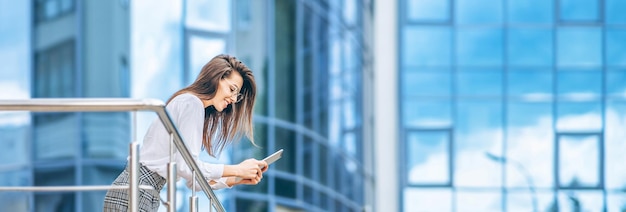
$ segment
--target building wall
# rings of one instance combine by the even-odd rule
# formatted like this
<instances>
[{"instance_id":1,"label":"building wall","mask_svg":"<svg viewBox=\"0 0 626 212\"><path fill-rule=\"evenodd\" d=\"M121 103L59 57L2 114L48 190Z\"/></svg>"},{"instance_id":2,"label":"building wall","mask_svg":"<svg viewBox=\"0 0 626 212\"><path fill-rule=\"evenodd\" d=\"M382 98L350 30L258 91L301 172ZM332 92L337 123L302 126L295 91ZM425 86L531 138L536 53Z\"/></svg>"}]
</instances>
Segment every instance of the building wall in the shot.
<instances>
[{"instance_id":1,"label":"building wall","mask_svg":"<svg viewBox=\"0 0 626 212\"><path fill-rule=\"evenodd\" d=\"M27 82L32 86L28 96L38 98L114 97L128 97L128 77L121 76L129 71L122 69L120 57L127 57L129 52L128 37L128 11L117 1L103 2L62 1L32 1L20 14L24 15L23 20L28 21L32 32L23 37L31 39L32 47L24 57L32 59L32 69L25 70L31 77ZM28 168L22 178L25 185L49 186L70 185L108 185L119 172L127 155L130 136L129 117L128 113L32 113L26 132L28 136L22 143L28 146L26 157L29 158ZM59 193L26 193L28 198L23 210L51 211L76 211L101 210L103 192ZM117 19L109 19L107 13L115 13ZM19 72L19 69L9 69L9 72ZM31 63L21 63L26 67ZM9 98L22 98L17 95Z\"/></svg>"},{"instance_id":2,"label":"building wall","mask_svg":"<svg viewBox=\"0 0 626 212\"><path fill-rule=\"evenodd\" d=\"M2 0L0 4L0 20L4 20L0 23L0 55L3 65L0 71L0 99L26 99L30 98L31 85L30 80L31 75L30 70L32 66L30 55L32 45L29 38L32 31L30 24L32 20L29 14L31 3L27 1L10 1ZM0 186L29 186L32 180L31 163L31 152L29 144L30 136L30 114L26 112L4 112L0 113L0 148L2 152L0 156ZM0 201L3 210L12 211L27 211L32 196L27 193L0 192Z\"/></svg>"},{"instance_id":3,"label":"building wall","mask_svg":"<svg viewBox=\"0 0 626 212\"><path fill-rule=\"evenodd\" d=\"M374 149L372 134L371 111L364 103L374 101L364 90L371 82L373 57L371 42L372 1L265 1L247 0L225 1L99 1L45 0L12 5L6 4L22 12L14 14L2 11L3 18L14 18L29 24L7 27L1 26L0 53L10 58L21 52L9 72L0 72L0 87L22 91L0 97L4 99L31 98L127 97L168 99L173 92L191 83L204 63L220 52L233 54L250 66L256 75L259 92L255 114L255 141L261 148L251 146L247 141L238 142L214 159L204 153L201 158L212 162L237 163L248 157L261 158L280 148L286 152L258 186L245 186L219 191L218 195L228 211L359 211L373 209L375 182L372 156ZM129 141L140 140L154 115L143 113L0 113L0 145L16 152L25 152L0 163L0 184L5 185L106 185L113 181L125 165ZM87 211L100 210L104 192L81 192L77 193L41 193L0 196L0 201L19 211ZM178 185L179 211L188 210L187 196L191 193L182 183ZM21 36L16 45L8 45L9 38L6 34ZM200 206L208 205L202 196ZM2 158L9 157L3 150Z\"/></svg>"},{"instance_id":4,"label":"building wall","mask_svg":"<svg viewBox=\"0 0 626 212\"><path fill-rule=\"evenodd\" d=\"M362 28L365 3L358 1L333 1L329 2L315 1L235 1L236 11L240 11L233 20L235 37L237 41L235 54L251 65L256 75L260 93L256 112L258 142L268 147L261 150L247 146L233 151L234 161L240 161L251 153L260 157L280 148L285 148L285 155L275 166L275 170L268 173L267 185L261 185L257 188L238 188L234 195L235 199L231 204L239 211L261 210L280 211L361 211L365 204L364 185L372 185L372 169L364 164L364 145L362 135L363 116L361 79L364 65L363 58L370 45L364 41ZM259 198L268 195L267 202ZM250 22L243 21L249 16Z\"/></svg>"},{"instance_id":5,"label":"building wall","mask_svg":"<svg viewBox=\"0 0 626 212\"><path fill-rule=\"evenodd\" d=\"M518 1L514 0L484 1L399 1L398 86L400 96L398 108L400 171L400 207L402 211L619 211L624 210L624 191L626 170L617 167L624 159L624 134L620 133L625 119L624 103L624 54L626 50L623 37L626 20L620 11L626 8L624 1Z\"/></svg>"}]
</instances>

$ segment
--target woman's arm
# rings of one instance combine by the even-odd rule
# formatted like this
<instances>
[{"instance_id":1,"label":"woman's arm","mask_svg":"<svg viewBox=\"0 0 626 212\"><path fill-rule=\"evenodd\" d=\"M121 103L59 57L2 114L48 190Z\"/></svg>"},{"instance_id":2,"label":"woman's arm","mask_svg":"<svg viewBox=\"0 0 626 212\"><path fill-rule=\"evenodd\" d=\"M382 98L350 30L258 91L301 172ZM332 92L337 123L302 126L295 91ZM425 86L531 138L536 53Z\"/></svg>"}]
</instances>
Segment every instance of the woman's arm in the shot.
<instances>
[{"instance_id":1,"label":"woman's arm","mask_svg":"<svg viewBox=\"0 0 626 212\"><path fill-rule=\"evenodd\" d=\"M229 187L236 184L257 184L262 177L262 174L267 168L262 169L258 167L268 167L265 161L253 159L249 159L235 165L213 164L200 161L198 156L202 148L202 138L204 122L204 109L201 101L194 96L184 94L171 101L167 108L185 144L190 151L193 158L199 166L200 170L209 182L217 180L226 183ZM179 176L191 181L192 177L192 173L179 152L177 151L175 155L175 160L177 163L177 172ZM229 180L220 179L224 177L237 177L243 179L241 182Z\"/></svg>"},{"instance_id":2,"label":"woman's arm","mask_svg":"<svg viewBox=\"0 0 626 212\"><path fill-rule=\"evenodd\" d=\"M255 185L259 183L263 176L263 174L267 169L268 166L266 162L262 160L248 159L237 165L225 165L224 170L224 177L228 177L225 182L230 188L234 185L241 184Z\"/></svg>"}]
</instances>

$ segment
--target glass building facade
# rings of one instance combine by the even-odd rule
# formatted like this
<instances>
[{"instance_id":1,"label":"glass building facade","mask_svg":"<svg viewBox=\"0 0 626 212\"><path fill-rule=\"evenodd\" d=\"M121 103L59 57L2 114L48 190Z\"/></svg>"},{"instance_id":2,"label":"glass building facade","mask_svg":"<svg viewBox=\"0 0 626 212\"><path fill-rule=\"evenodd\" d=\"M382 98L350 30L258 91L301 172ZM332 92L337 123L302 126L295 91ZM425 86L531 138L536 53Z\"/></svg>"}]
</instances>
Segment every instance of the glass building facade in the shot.
<instances>
[{"instance_id":1,"label":"glass building facade","mask_svg":"<svg viewBox=\"0 0 626 212\"><path fill-rule=\"evenodd\" d=\"M626 207L626 170L623 165L626 153L626 39L626 2L618 0L455 0L400 0L399 5L399 122L401 172L399 179L402 211L624 211Z\"/></svg>"},{"instance_id":2,"label":"glass building facade","mask_svg":"<svg viewBox=\"0 0 626 212\"><path fill-rule=\"evenodd\" d=\"M12 24L4 21L0 25L0 57L11 59L0 74L0 88L8 92L0 93L0 99L111 97L152 98L167 100L171 94L193 81L203 64L219 53L234 54L254 71L258 87L257 103L255 110L255 141L261 148L252 146L246 141L237 142L214 159L203 152L200 159L222 163L237 163L249 157L262 158L278 149L285 149L284 157L274 164L258 186L241 186L216 192L228 211L362 211L374 183L372 162L367 162L366 146L371 145L363 135L363 74L371 67L362 58L371 51L367 39L371 2L355 0L311 1L233 0L192 0L178 1L160 0L106 1L44 0L16 2L1 0L0 20L18 20ZM0 112L0 186L103 185L110 184L125 166L129 141L140 141L155 115L150 113L50 113ZM1 192L0 201L11 211L97 211L101 208L104 192L49 193L27 193ZM187 197L192 194L183 181L178 183L178 211L188 211ZM200 208L209 207L206 198L200 197Z\"/></svg>"}]
</instances>

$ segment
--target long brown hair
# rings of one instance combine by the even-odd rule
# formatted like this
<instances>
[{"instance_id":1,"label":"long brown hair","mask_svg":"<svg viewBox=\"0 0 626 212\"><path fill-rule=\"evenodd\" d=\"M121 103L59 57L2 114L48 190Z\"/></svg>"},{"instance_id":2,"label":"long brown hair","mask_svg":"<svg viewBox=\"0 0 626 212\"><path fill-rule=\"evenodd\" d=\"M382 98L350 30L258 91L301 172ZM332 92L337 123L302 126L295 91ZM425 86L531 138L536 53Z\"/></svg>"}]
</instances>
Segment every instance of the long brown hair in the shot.
<instances>
[{"instance_id":1,"label":"long brown hair","mask_svg":"<svg viewBox=\"0 0 626 212\"><path fill-rule=\"evenodd\" d=\"M243 79L243 85L239 92L243 95L243 99L240 103L230 104L220 113L212 106L205 108L205 117L203 135L203 145L209 155L214 156L216 152L220 153L226 145L234 141L238 141L245 135L252 144L256 146L253 137L253 125L252 118L256 92L256 84L251 70L243 63L233 56L221 54L215 57L205 64L194 82L190 85L174 93L167 102L168 103L175 97L184 93L192 93L205 100L212 99L216 94L220 80L225 78L235 71L239 73ZM220 133L215 134L219 129Z\"/></svg>"}]
</instances>

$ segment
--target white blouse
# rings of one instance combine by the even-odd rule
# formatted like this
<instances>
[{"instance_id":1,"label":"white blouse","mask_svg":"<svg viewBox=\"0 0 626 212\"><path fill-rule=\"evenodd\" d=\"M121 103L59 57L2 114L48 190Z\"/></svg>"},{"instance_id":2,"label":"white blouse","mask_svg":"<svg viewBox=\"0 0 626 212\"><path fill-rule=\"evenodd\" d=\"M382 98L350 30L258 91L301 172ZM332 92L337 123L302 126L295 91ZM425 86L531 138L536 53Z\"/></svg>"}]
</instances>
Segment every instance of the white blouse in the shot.
<instances>
[{"instance_id":1,"label":"white blouse","mask_svg":"<svg viewBox=\"0 0 626 212\"><path fill-rule=\"evenodd\" d=\"M210 186L214 189L229 188L226 182L226 178L222 177L224 166L223 164L212 164L203 162L199 160L199 154L202 149L202 140L205 111L202 101L196 96L188 93L184 93L177 96L170 101L166 107L166 109L189 151L198 165L200 170L209 181L212 180L218 182ZM157 117L150 126L144 138L142 146L140 148L140 162L151 170L167 179L167 164L170 160L170 137L160 120ZM189 187L192 177L192 172L185 162L180 153L176 150L174 156L174 160L177 165L177 182L181 177L186 179Z\"/></svg>"}]
</instances>

